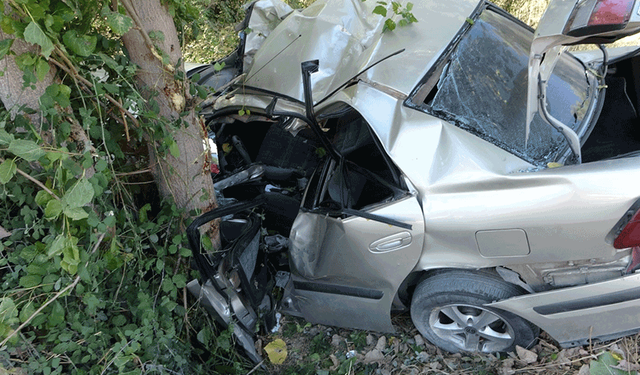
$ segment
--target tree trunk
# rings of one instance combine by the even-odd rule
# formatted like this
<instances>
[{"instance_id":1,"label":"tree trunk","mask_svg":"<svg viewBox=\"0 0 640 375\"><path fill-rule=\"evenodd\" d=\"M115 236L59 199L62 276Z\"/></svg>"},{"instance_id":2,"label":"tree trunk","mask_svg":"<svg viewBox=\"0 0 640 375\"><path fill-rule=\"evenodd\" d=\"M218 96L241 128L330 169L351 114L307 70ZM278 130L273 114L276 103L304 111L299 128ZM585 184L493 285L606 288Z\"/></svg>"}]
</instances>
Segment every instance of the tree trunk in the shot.
<instances>
[{"instance_id":1,"label":"tree trunk","mask_svg":"<svg viewBox=\"0 0 640 375\"><path fill-rule=\"evenodd\" d=\"M21 39L15 39L11 49L16 55L7 54L4 58L0 59L0 69L4 74L0 80L0 98L6 109L10 111L14 116L22 105L37 112L28 116L32 123L39 128L40 121L39 104L39 99L45 91L46 87L53 83L55 72L55 68L51 66L49 72L43 81L39 81L31 88L23 88L23 73L18 67L15 62L15 56L27 52L38 53L39 47L30 44ZM0 28L0 40L10 39L14 36L6 34Z\"/></svg>"},{"instance_id":2,"label":"tree trunk","mask_svg":"<svg viewBox=\"0 0 640 375\"><path fill-rule=\"evenodd\" d=\"M207 135L203 122L192 108L185 109L187 92L184 82L174 79L175 69L184 70L182 62L178 65L181 57L181 49L173 19L159 0L139 0L133 4L128 0L122 0L123 4L134 21L134 27L122 37L132 60L140 67L137 76L139 89L144 97L157 101L159 107L160 115L171 121L183 120L183 124L173 131L173 137L180 151L179 156L166 152L161 157L155 144L149 144L153 173L162 195L173 199L178 207L184 209L188 212L195 209L204 212L217 206L209 167L210 154L204 150L204 146ZM188 111L186 116L179 117L184 111ZM153 39L148 36L153 34Z\"/></svg>"}]
</instances>

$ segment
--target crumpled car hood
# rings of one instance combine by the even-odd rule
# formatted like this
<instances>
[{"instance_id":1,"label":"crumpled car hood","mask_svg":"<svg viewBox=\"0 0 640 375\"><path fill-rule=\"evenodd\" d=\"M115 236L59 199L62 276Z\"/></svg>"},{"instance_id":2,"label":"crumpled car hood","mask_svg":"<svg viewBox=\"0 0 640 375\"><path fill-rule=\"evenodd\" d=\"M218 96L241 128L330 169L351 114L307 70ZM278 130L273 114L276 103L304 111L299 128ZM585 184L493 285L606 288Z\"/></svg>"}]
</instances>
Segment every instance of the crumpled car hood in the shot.
<instances>
[{"instance_id":1,"label":"crumpled car hood","mask_svg":"<svg viewBox=\"0 0 640 375\"><path fill-rule=\"evenodd\" d=\"M408 95L446 47L454 38L478 4L478 0L465 0L453 2L415 2L412 12L419 22L403 27L399 27L391 32L382 32L385 18L371 12L377 4L374 0L318 0L309 7L301 11L294 11L271 32L255 55L252 64L248 69L245 85L283 94L303 101L303 93L300 70L300 62L317 59L320 63L320 71L312 75L313 93L316 103L369 65L401 49L406 49L403 53L388 60L367 71L365 77L369 80L386 86ZM389 8L388 15L394 14Z\"/></svg>"}]
</instances>

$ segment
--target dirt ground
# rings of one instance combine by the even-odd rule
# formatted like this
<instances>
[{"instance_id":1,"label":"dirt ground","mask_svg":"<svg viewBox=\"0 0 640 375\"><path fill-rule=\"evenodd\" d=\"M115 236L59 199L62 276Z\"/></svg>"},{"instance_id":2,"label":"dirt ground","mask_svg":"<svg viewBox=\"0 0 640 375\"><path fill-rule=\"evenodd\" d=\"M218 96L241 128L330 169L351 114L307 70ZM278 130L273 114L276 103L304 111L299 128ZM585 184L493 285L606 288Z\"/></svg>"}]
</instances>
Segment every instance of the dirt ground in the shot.
<instances>
[{"instance_id":1,"label":"dirt ground","mask_svg":"<svg viewBox=\"0 0 640 375\"><path fill-rule=\"evenodd\" d=\"M403 374L413 375L422 374L544 374L555 375L568 374L591 375L611 375L636 374L640 367L639 363L638 336L634 336L584 347L563 349L543 332L537 344L530 349L518 348L517 352L498 355L484 354L452 354L444 352L424 340L412 324L409 316L405 314L394 317L394 324L398 329L396 333L384 335L377 333L316 325L291 317L281 317L279 332L259 338L258 346L265 358L261 372L272 374L326 375L341 374L372 374L380 375ZM268 354L270 348L269 343L284 341L285 349L277 348L273 357ZM285 359L280 365L272 363L275 357L275 362Z\"/></svg>"}]
</instances>

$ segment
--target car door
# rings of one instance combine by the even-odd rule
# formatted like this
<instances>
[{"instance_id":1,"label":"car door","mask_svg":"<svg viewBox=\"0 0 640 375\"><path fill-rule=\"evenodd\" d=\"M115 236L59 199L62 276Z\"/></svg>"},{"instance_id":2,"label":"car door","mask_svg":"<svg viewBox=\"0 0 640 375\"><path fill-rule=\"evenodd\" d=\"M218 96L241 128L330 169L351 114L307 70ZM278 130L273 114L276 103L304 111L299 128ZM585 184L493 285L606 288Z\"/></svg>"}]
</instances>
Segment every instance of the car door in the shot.
<instances>
[{"instance_id":1,"label":"car door","mask_svg":"<svg viewBox=\"0 0 640 375\"><path fill-rule=\"evenodd\" d=\"M323 324L381 331L394 331L389 315L399 287L416 265L422 251L424 234L424 218L416 194L381 150L366 121L355 112L327 125L331 141L342 156L341 160L328 159L314 173L306 191L302 207L293 225L291 233L290 261L294 291L292 295L297 308L307 320Z\"/></svg>"}]
</instances>

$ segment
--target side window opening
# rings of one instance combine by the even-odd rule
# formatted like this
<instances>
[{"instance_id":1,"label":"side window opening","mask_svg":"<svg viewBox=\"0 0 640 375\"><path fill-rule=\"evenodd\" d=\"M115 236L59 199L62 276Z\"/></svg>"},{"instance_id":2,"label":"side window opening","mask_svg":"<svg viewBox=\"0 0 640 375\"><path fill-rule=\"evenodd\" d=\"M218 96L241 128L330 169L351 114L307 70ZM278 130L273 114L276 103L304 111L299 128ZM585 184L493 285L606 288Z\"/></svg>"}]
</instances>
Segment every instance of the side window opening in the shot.
<instances>
[{"instance_id":1,"label":"side window opening","mask_svg":"<svg viewBox=\"0 0 640 375\"><path fill-rule=\"evenodd\" d=\"M348 208L355 209L361 209L371 205L393 199L404 192L405 188L399 177L400 173L395 166L383 152L367 122L357 111L353 110L339 117L327 119L323 124L328 138L344 159L340 162L330 161L325 164L322 171L318 170L312 179L318 178L325 183L317 195L317 206L332 209ZM310 206L305 201L305 207ZM324 178L320 177L323 173Z\"/></svg>"}]
</instances>

